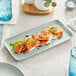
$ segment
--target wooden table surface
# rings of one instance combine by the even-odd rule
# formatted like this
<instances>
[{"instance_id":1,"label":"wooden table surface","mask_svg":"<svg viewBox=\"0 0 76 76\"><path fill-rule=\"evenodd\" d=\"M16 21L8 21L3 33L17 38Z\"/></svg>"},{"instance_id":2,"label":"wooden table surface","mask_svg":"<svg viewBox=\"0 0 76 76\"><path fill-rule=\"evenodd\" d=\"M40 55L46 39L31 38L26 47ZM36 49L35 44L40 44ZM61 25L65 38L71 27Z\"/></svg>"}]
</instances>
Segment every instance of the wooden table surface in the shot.
<instances>
[{"instance_id":1,"label":"wooden table surface","mask_svg":"<svg viewBox=\"0 0 76 76\"><path fill-rule=\"evenodd\" d=\"M26 60L22 61L19 62L14 60L12 56L8 53L7 49L5 48L3 44L2 44L0 54L0 62L6 62L14 65L18 67L24 74L24 76L66 76L65 74L67 66L68 66L69 62L69 55L71 48L75 46L76 36L75 31L71 30L72 31L74 35L73 35L72 39L66 42L51 49L47 50L45 51L47 52L44 52L35 56L32 57ZM19 11L18 19L16 24L14 25L4 25L4 30L3 34L2 43L3 43L4 40L10 37L25 31L30 30L30 29L38 26L47 22L51 21L53 19L58 19L64 23L66 26L68 22L71 18L72 18L76 17L76 10L74 10L70 11L65 8L65 0L62 1L58 0L57 1L57 7L55 8L55 12L53 14L40 16L35 15L31 15L25 14L20 10Z\"/></svg>"}]
</instances>

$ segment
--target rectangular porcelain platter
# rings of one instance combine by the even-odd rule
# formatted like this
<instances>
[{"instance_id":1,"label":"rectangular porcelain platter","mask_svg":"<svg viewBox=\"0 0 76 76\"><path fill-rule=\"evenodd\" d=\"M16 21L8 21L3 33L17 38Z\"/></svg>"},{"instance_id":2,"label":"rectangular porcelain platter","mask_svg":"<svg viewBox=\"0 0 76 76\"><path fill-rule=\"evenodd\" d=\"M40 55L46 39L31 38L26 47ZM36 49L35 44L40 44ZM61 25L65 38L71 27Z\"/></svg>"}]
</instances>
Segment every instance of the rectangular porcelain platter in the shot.
<instances>
[{"instance_id":1,"label":"rectangular porcelain platter","mask_svg":"<svg viewBox=\"0 0 76 76\"><path fill-rule=\"evenodd\" d=\"M47 50L47 49L51 49L51 48L56 46L57 45L62 43L70 39L71 39L72 35L72 34L67 27L66 27L58 20L54 20L52 21L51 21L45 24L39 26L35 28L20 34L7 39L4 41L4 44L12 56L17 60L23 60L35 55ZM35 33L39 33L44 29L50 26L51 25L53 25L61 28L64 29L63 34L63 35L62 39L58 40L52 40L50 45L41 47L39 50L37 48L33 50L28 52L29 53L23 54L24 53L19 54L16 54L12 48L9 44L9 43L13 43L18 40L25 38L25 35L31 35Z\"/></svg>"}]
</instances>

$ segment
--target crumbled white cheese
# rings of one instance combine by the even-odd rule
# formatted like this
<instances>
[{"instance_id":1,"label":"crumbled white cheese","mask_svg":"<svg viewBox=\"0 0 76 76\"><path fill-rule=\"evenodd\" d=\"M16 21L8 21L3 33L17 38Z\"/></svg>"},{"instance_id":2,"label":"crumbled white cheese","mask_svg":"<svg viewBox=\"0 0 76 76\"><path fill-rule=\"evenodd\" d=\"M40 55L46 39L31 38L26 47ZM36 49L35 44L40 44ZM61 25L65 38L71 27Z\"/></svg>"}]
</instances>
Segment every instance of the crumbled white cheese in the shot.
<instances>
[{"instance_id":1,"label":"crumbled white cheese","mask_svg":"<svg viewBox=\"0 0 76 76\"><path fill-rule=\"evenodd\" d=\"M50 38L47 42L46 44L47 44L52 40L53 36L51 33Z\"/></svg>"}]
</instances>

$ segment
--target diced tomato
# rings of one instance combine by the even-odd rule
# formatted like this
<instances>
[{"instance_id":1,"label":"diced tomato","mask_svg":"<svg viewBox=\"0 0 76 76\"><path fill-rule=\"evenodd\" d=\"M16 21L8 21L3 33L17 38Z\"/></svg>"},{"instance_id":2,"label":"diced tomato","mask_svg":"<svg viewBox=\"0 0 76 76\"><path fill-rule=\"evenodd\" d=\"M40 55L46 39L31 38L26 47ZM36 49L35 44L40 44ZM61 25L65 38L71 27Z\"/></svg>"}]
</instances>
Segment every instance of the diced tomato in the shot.
<instances>
[{"instance_id":1,"label":"diced tomato","mask_svg":"<svg viewBox=\"0 0 76 76\"><path fill-rule=\"evenodd\" d=\"M63 29L59 28L60 27L51 26L49 27L52 33L56 33L57 34L63 32Z\"/></svg>"},{"instance_id":2,"label":"diced tomato","mask_svg":"<svg viewBox=\"0 0 76 76\"><path fill-rule=\"evenodd\" d=\"M42 31L41 34L46 35L46 32L44 31Z\"/></svg>"},{"instance_id":3,"label":"diced tomato","mask_svg":"<svg viewBox=\"0 0 76 76\"><path fill-rule=\"evenodd\" d=\"M51 32L52 31L47 30L43 30L41 33L42 35L46 35L49 34L50 36Z\"/></svg>"},{"instance_id":4,"label":"diced tomato","mask_svg":"<svg viewBox=\"0 0 76 76\"><path fill-rule=\"evenodd\" d=\"M32 45L33 47L37 45L38 44L34 43Z\"/></svg>"},{"instance_id":5,"label":"diced tomato","mask_svg":"<svg viewBox=\"0 0 76 76\"><path fill-rule=\"evenodd\" d=\"M40 45L42 45L46 44L48 40L40 40Z\"/></svg>"},{"instance_id":6,"label":"diced tomato","mask_svg":"<svg viewBox=\"0 0 76 76\"><path fill-rule=\"evenodd\" d=\"M56 35L60 40L62 37L63 32L56 34Z\"/></svg>"},{"instance_id":7,"label":"diced tomato","mask_svg":"<svg viewBox=\"0 0 76 76\"><path fill-rule=\"evenodd\" d=\"M19 50L20 52L24 52L28 51L24 44L23 44L19 46Z\"/></svg>"},{"instance_id":8,"label":"diced tomato","mask_svg":"<svg viewBox=\"0 0 76 76\"><path fill-rule=\"evenodd\" d=\"M26 43L26 46L29 51L31 49L40 43L40 41L36 39L30 38L29 39Z\"/></svg>"},{"instance_id":9,"label":"diced tomato","mask_svg":"<svg viewBox=\"0 0 76 76\"><path fill-rule=\"evenodd\" d=\"M38 39L40 34L36 33L37 34L33 34L32 37L32 38L37 39Z\"/></svg>"},{"instance_id":10,"label":"diced tomato","mask_svg":"<svg viewBox=\"0 0 76 76\"><path fill-rule=\"evenodd\" d=\"M29 49L24 49L20 52L27 52L28 50Z\"/></svg>"}]
</instances>

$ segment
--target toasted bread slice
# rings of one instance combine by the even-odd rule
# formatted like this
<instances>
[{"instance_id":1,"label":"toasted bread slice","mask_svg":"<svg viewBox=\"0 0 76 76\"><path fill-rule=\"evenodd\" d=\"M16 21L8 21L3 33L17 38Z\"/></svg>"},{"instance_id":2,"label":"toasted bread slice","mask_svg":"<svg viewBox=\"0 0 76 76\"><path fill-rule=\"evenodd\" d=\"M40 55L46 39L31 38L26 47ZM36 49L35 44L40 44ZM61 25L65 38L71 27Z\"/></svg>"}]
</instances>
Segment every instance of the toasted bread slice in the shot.
<instances>
[{"instance_id":1,"label":"toasted bread slice","mask_svg":"<svg viewBox=\"0 0 76 76\"><path fill-rule=\"evenodd\" d=\"M43 10L39 10L35 7L34 3L32 4L28 4L24 2L24 3L21 4L21 8L23 12L30 14L37 15L44 15L52 13L54 10L54 8L50 8L49 10L45 10L41 11Z\"/></svg>"}]
</instances>

